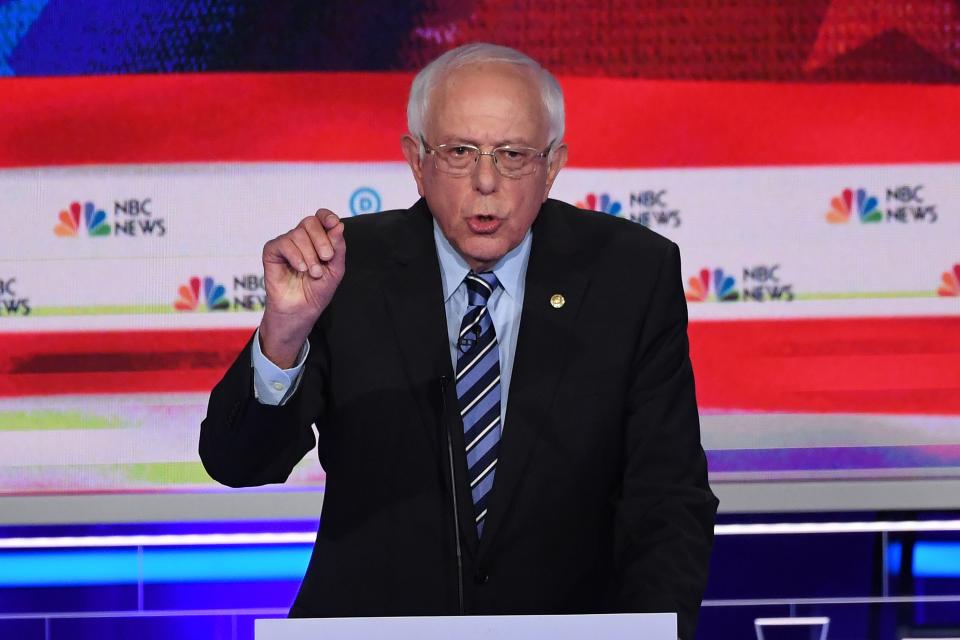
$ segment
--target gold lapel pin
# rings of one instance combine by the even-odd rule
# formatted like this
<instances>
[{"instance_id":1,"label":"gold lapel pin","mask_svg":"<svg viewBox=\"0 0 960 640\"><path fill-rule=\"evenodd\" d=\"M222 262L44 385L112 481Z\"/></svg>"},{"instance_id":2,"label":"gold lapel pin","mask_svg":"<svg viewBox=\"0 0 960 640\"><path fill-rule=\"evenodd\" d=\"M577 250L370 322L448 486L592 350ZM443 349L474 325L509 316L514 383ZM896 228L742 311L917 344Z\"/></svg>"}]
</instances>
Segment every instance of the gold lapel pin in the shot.
<instances>
[{"instance_id":1,"label":"gold lapel pin","mask_svg":"<svg viewBox=\"0 0 960 640\"><path fill-rule=\"evenodd\" d=\"M550 301L551 306L557 309L563 307L565 303L565 299L563 295L559 294L555 294L551 296Z\"/></svg>"}]
</instances>

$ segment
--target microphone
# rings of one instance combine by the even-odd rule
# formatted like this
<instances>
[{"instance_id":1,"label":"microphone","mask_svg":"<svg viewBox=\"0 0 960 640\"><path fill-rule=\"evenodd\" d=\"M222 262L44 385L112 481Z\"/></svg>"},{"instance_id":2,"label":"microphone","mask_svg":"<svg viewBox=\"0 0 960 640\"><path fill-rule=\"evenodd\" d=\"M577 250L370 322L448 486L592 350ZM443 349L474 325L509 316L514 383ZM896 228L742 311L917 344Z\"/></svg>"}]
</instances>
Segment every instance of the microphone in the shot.
<instances>
[{"instance_id":1,"label":"microphone","mask_svg":"<svg viewBox=\"0 0 960 640\"><path fill-rule=\"evenodd\" d=\"M447 445L447 457L451 494L451 506L453 517L454 536L456 553L458 584L458 599L460 616L465 614L462 551L462 547L460 531L456 476L455 471L451 427L447 418L447 386L450 380L445 376L441 376L440 381L441 405L441 424L444 428ZM462 351L467 351L460 346Z\"/></svg>"}]
</instances>

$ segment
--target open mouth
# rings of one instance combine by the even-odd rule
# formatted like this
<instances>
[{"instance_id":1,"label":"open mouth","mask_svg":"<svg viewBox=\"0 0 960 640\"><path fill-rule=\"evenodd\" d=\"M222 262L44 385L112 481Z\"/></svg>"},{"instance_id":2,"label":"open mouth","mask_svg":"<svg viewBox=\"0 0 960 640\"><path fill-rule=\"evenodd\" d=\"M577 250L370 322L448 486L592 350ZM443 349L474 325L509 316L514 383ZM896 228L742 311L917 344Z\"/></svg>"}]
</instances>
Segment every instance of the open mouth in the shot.
<instances>
[{"instance_id":1,"label":"open mouth","mask_svg":"<svg viewBox=\"0 0 960 640\"><path fill-rule=\"evenodd\" d=\"M467 219L468 226L474 233L483 234L490 234L496 232L502 222L502 220L492 215L482 214L478 214Z\"/></svg>"}]
</instances>

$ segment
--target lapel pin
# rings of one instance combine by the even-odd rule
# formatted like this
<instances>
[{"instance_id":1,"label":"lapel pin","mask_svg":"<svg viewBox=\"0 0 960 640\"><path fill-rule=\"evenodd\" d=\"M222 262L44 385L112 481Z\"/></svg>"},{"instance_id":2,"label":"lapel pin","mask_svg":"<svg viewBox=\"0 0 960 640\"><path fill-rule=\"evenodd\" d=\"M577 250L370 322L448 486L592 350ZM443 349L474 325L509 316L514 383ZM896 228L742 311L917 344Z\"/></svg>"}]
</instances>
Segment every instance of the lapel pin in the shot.
<instances>
[{"instance_id":1,"label":"lapel pin","mask_svg":"<svg viewBox=\"0 0 960 640\"><path fill-rule=\"evenodd\" d=\"M551 306L557 309L563 307L565 303L565 299L563 295L559 294L555 294L551 296L550 301Z\"/></svg>"}]
</instances>

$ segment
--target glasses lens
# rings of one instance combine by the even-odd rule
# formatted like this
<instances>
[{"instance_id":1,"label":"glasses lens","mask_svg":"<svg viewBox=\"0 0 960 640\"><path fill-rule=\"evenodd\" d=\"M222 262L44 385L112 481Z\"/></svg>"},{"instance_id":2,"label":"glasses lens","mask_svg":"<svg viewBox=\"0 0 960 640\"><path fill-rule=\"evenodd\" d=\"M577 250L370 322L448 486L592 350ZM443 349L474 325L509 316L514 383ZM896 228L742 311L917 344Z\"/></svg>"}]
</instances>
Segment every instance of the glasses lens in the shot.
<instances>
[{"instance_id":1,"label":"glasses lens","mask_svg":"<svg viewBox=\"0 0 960 640\"><path fill-rule=\"evenodd\" d=\"M498 166L505 175L523 175L535 167L532 161L537 152L532 149L522 149L500 148L495 151L497 159Z\"/></svg>"},{"instance_id":2,"label":"glasses lens","mask_svg":"<svg viewBox=\"0 0 960 640\"><path fill-rule=\"evenodd\" d=\"M469 171L475 163L478 150L473 147L461 145L457 146L448 146L442 145L437 151L438 168L453 173L464 173Z\"/></svg>"}]
</instances>

